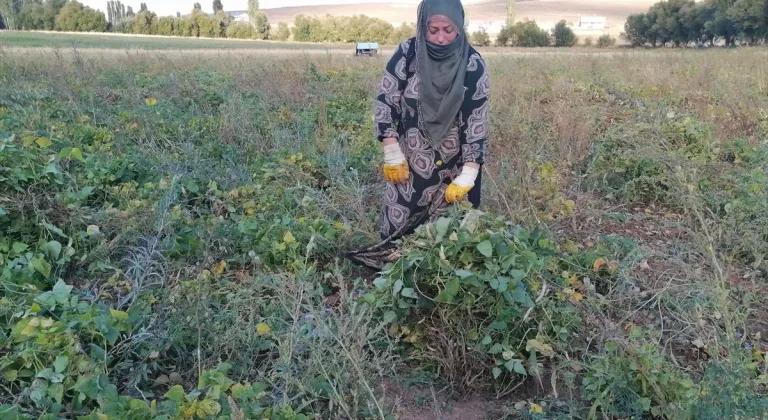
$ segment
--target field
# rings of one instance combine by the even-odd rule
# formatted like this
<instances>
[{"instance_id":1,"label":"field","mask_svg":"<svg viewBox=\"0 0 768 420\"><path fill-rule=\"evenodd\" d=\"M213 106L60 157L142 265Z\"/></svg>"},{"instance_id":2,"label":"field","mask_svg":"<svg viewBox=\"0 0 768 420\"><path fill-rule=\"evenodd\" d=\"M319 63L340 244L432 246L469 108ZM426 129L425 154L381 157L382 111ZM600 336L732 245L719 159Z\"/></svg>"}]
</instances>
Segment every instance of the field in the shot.
<instances>
[{"instance_id":1,"label":"field","mask_svg":"<svg viewBox=\"0 0 768 420\"><path fill-rule=\"evenodd\" d=\"M354 53L354 46L339 44L321 44L269 41L226 39L207 39L155 36L128 35L109 33L67 33L20 31L0 31L0 48L12 49L27 48L56 48L64 50L78 49L151 50L179 50L183 51L194 50L238 51L247 50L271 53L288 50L316 51L323 52L329 50L343 50L347 53Z\"/></svg>"},{"instance_id":2,"label":"field","mask_svg":"<svg viewBox=\"0 0 768 420\"><path fill-rule=\"evenodd\" d=\"M382 148L372 137L372 100L385 58L357 60L332 54L276 57L209 51L169 55L163 50L108 54L15 54L0 52L0 418L374 419L764 418L768 413L768 84L765 47L727 50L530 56L488 55L492 88L490 154L484 170L481 213L462 206L403 241L399 259L377 274L352 265L339 254L376 242L379 207L385 188L381 175Z\"/></svg>"}]
</instances>

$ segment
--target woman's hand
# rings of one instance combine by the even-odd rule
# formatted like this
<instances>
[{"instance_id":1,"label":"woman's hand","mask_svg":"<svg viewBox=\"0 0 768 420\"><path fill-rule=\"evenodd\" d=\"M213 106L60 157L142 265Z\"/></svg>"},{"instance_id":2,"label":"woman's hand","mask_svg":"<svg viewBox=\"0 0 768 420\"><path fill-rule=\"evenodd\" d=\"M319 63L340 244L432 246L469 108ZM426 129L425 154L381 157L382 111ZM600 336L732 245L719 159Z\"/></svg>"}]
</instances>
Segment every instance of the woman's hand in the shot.
<instances>
[{"instance_id":1,"label":"woman's hand","mask_svg":"<svg viewBox=\"0 0 768 420\"><path fill-rule=\"evenodd\" d=\"M396 138L386 138L383 140L384 146L384 158L385 162L383 168L383 172L385 179L389 182L402 184L408 181L410 174L407 160L401 150Z\"/></svg>"},{"instance_id":2,"label":"woman's hand","mask_svg":"<svg viewBox=\"0 0 768 420\"><path fill-rule=\"evenodd\" d=\"M479 172L480 164L469 162L463 165L461 174L453 180L453 181L447 188L445 192L445 198L446 202L451 203L464 199L469 191L474 187L474 183Z\"/></svg>"}]
</instances>

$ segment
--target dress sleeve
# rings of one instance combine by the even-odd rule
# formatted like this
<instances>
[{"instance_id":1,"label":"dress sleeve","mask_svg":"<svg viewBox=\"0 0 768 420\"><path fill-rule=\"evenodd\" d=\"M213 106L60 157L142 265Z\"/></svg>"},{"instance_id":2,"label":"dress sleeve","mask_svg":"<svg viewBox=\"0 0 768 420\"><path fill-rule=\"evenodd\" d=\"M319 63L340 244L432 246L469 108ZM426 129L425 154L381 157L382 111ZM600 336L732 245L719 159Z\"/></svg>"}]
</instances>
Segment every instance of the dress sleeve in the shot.
<instances>
[{"instance_id":1,"label":"dress sleeve","mask_svg":"<svg viewBox=\"0 0 768 420\"><path fill-rule=\"evenodd\" d=\"M378 94L375 101L375 112L374 116L375 132L377 138L380 142L385 138L391 137L398 138L398 130L402 112L401 107L401 98L407 81L405 49L408 45L406 41L395 50L388 62L385 68L378 90Z\"/></svg>"},{"instance_id":2,"label":"dress sleeve","mask_svg":"<svg viewBox=\"0 0 768 420\"><path fill-rule=\"evenodd\" d=\"M489 98L490 85L489 74L484 60L476 51L470 58L467 70L465 99L462 107L463 129L460 134L460 139L462 151L462 163L472 162L484 165L488 143L487 139L489 130L489 111L490 103Z\"/></svg>"}]
</instances>

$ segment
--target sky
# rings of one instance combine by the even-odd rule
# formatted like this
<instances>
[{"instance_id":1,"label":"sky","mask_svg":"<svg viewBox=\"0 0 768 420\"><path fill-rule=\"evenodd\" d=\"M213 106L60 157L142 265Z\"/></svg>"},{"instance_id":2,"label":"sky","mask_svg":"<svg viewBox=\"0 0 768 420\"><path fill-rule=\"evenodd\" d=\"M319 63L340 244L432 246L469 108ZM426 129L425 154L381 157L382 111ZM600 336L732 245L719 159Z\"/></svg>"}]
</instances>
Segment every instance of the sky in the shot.
<instances>
[{"instance_id":1,"label":"sky","mask_svg":"<svg viewBox=\"0 0 768 420\"><path fill-rule=\"evenodd\" d=\"M412 3L416 4L418 0L399 0L394 2L390 0L273 0L259 0L260 9L266 9L280 7L309 6L331 4L352 4L364 2L369 3ZM150 10L160 15L175 15L178 10L182 15L191 11L196 0L144 0ZM247 10L247 0L221 0L225 11L230 10ZM98 9L106 13L106 6L107 0L78 0L82 3L95 9ZM121 0L126 6L132 6L133 10L138 12L142 0ZM201 4L202 8L204 12L212 12L212 4L213 0L198 0Z\"/></svg>"}]
</instances>

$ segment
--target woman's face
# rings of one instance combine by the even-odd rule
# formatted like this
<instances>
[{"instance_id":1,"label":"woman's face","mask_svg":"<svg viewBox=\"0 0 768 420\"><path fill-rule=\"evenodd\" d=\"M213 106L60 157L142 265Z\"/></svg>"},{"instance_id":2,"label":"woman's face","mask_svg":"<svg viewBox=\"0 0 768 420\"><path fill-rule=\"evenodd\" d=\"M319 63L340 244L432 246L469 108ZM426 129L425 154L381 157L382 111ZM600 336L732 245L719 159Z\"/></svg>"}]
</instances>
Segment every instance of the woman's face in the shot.
<instances>
[{"instance_id":1,"label":"woman's face","mask_svg":"<svg viewBox=\"0 0 768 420\"><path fill-rule=\"evenodd\" d=\"M454 41L458 35L456 27L450 19L442 15L434 15L429 20L427 24L427 40L432 43L440 45L447 45Z\"/></svg>"}]
</instances>

